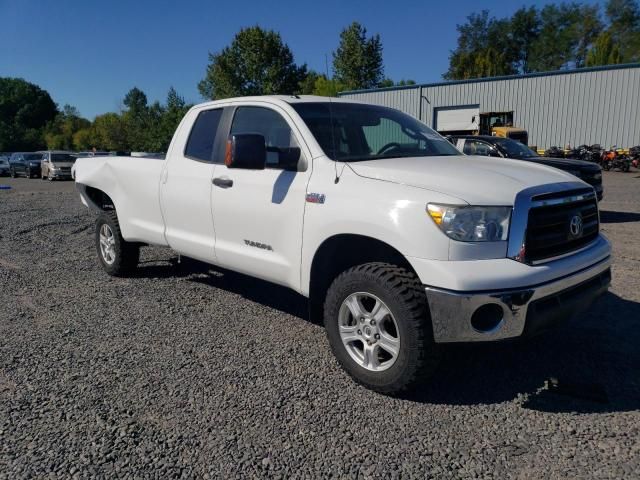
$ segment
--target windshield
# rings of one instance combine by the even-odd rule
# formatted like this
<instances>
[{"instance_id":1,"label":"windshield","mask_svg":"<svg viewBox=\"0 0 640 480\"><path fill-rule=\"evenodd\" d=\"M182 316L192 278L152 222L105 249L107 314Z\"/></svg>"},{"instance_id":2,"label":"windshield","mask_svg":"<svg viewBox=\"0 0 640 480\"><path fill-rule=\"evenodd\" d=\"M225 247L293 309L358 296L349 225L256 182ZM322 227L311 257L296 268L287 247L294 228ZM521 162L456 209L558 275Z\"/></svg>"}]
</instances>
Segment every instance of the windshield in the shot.
<instances>
[{"instance_id":1,"label":"windshield","mask_svg":"<svg viewBox=\"0 0 640 480\"><path fill-rule=\"evenodd\" d=\"M437 133L412 117L394 109L378 106L337 102L321 102L317 103L299 103L291 105L302 118L327 156L334 160L351 162L387 158L396 158L422 156L460 155L459 151Z\"/></svg>"},{"instance_id":2,"label":"windshield","mask_svg":"<svg viewBox=\"0 0 640 480\"><path fill-rule=\"evenodd\" d=\"M41 160L42 158L42 154L25 154L24 157L24 159L28 161Z\"/></svg>"},{"instance_id":3,"label":"windshield","mask_svg":"<svg viewBox=\"0 0 640 480\"><path fill-rule=\"evenodd\" d=\"M525 145L517 141L510 139L498 137L493 137L493 140L499 148L506 152L507 156L513 158L518 158L535 157L539 155L534 151Z\"/></svg>"},{"instance_id":4,"label":"windshield","mask_svg":"<svg viewBox=\"0 0 640 480\"><path fill-rule=\"evenodd\" d=\"M54 162L73 162L75 161L75 157L70 154L64 154L58 153L56 154L51 154L51 161Z\"/></svg>"}]
</instances>

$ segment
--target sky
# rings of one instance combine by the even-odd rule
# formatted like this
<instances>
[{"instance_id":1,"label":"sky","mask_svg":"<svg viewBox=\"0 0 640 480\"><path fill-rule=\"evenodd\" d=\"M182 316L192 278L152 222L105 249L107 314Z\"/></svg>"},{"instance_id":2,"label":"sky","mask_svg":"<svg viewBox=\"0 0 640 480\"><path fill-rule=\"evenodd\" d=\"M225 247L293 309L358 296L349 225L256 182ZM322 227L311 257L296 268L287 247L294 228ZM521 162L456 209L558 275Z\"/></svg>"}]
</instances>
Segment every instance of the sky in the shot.
<instances>
[{"instance_id":1,"label":"sky","mask_svg":"<svg viewBox=\"0 0 640 480\"><path fill-rule=\"evenodd\" d=\"M362 23L371 34L379 33L382 40L385 75L395 80L412 79L419 83L441 81L457 39L456 25L465 22L467 15L485 8L498 17L508 16L523 5L542 5L550 2L458 1L430 1L326 0L310 2L303 0L228 0L224 1L112 0L0 0L0 77L19 77L45 88L60 106L67 104L77 107L82 115L91 119L99 114L120 109L124 95L134 86L143 89L150 101L165 101L168 89L172 86L191 104L203 101L196 86L205 74L209 52L216 52L228 45L240 28L256 25L278 31L293 53L296 62L325 73L325 58L331 67L331 55L338 45L340 31L354 21Z\"/></svg>"}]
</instances>

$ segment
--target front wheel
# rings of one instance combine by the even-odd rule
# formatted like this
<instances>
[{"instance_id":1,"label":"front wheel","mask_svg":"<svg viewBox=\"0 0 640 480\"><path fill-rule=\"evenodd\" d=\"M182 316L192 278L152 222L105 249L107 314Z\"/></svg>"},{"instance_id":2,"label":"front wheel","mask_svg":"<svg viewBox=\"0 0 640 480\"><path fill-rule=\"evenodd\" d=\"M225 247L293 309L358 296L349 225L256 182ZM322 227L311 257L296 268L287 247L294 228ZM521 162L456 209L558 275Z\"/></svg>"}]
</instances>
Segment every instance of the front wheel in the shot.
<instances>
[{"instance_id":1,"label":"front wheel","mask_svg":"<svg viewBox=\"0 0 640 480\"><path fill-rule=\"evenodd\" d=\"M327 293L324 311L324 322L330 345L341 366L358 382L371 389L386 394L397 394L415 387L417 383L434 372L439 360L439 351L433 340L425 294L414 274L402 268L387 263L369 263L354 267L344 272L336 278Z\"/></svg>"},{"instance_id":2,"label":"front wheel","mask_svg":"<svg viewBox=\"0 0 640 480\"><path fill-rule=\"evenodd\" d=\"M139 262L139 245L126 241L122 236L116 214L113 210L101 213L96 222L96 231L95 238L97 251L99 260L103 268L109 275L116 276L125 276L135 269Z\"/></svg>"}]
</instances>

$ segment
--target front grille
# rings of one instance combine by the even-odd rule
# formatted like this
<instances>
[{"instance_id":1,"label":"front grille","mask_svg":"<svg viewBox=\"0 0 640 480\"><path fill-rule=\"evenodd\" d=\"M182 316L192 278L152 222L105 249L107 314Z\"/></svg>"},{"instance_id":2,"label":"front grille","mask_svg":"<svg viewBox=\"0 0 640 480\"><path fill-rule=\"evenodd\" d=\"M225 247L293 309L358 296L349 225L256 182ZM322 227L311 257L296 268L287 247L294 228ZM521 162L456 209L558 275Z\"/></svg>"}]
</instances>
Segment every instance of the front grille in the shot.
<instances>
[{"instance_id":1,"label":"front grille","mask_svg":"<svg viewBox=\"0 0 640 480\"><path fill-rule=\"evenodd\" d=\"M575 192L564 192L560 195L533 197L534 206L529 210L527 231L525 241L525 258L528 263L539 261L562 255L579 249L590 243L597 238L599 231L599 219L597 202L591 191L579 191ZM576 228L576 223L581 223L581 228ZM588 198L582 197L586 193ZM574 224L572 232L572 220Z\"/></svg>"}]
</instances>

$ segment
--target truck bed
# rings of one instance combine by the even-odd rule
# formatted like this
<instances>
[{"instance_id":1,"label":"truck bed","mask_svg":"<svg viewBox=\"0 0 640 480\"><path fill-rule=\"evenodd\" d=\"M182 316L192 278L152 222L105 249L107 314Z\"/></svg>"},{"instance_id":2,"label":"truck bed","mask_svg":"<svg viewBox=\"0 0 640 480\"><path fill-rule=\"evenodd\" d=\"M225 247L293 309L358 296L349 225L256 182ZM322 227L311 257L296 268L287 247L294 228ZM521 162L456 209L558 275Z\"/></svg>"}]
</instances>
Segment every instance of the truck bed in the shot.
<instances>
[{"instance_id":1,"label":"truck bed","mask_svg":"<svg viewBox=\"0 0 640 480\"><path fill-rule=\"evenodd\" d=\"M163 158L145 157L104 156L98 157L79 158L74 166L76 184L81 194L83 202L92 208L91 189L97 189L109 196L116 208L123 237L129 241L133 241L165 245L164 226L160 207L159 190L160 178L165 163Z\"/></svg>"}]
</instances>

